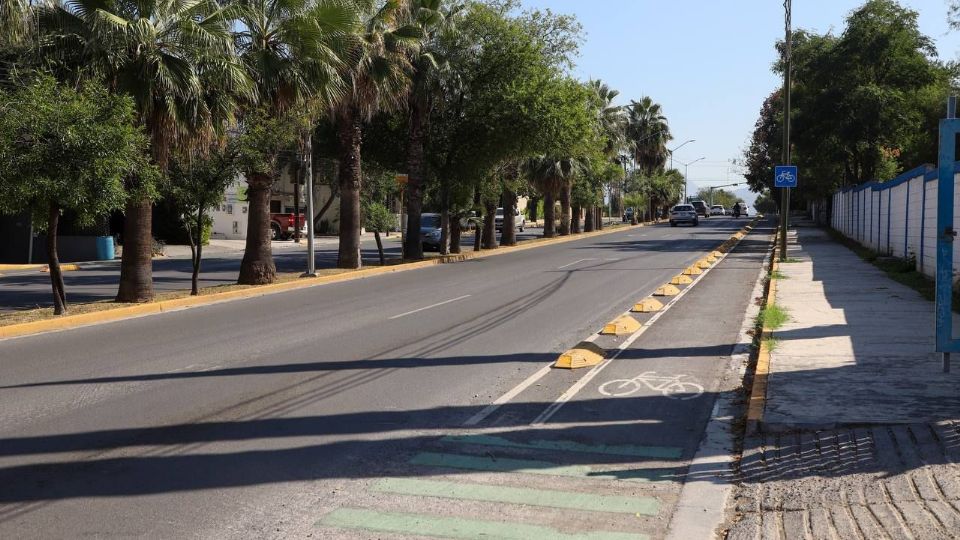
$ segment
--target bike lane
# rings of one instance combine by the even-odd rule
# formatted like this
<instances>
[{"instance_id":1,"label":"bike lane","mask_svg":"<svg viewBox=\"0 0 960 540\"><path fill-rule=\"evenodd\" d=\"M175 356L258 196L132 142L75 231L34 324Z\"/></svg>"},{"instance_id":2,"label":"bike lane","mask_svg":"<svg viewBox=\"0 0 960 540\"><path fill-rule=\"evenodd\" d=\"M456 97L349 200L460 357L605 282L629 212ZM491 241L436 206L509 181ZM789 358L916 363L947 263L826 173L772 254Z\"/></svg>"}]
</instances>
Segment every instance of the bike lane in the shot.
<instances>
[{"instance_id":1,"label":"bike lane","mask_svg":"<svg viewBox=\"0 0 960 540\"><path fill-rule=\"evenodd\" d=\"M552 377L562 377L567 385L536 384L518 394L481 421L422 446L393 472L367 486L366 493L323 516L318 523L320 534L338 538L369 538L371 529L388 535L379 538L439 537L458 538L574 538L622 540L666 537L674 513L680 504L690 462L696 454L719 393L739 386L738 374L729 362L770 241L770 226L760 226L641 335L544 422L543 416L553 402L591 370L553 370ZM624 342L625 338L602 337L597 342L610 351ZM636 316L646 322L651 316Z\"/></svg>"}]
</instances>

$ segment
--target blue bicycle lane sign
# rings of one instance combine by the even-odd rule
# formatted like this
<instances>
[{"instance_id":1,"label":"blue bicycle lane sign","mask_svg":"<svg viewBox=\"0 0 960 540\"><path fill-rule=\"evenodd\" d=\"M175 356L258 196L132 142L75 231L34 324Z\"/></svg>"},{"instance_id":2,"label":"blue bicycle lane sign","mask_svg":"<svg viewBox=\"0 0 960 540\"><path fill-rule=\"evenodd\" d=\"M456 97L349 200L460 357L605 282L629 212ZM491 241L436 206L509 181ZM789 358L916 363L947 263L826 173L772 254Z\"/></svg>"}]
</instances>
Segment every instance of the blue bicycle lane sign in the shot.
<instances>
[{"instance_id":1,"label":"blue bicycle lane sign","mask_svg":"<svg viewBox=\"0 0 960 540\"><path fill-rule=\"evenodd\" d=\"M789 165L775 166L775 188L793 188L797 187L798 181L798 171L797 166Z\"/></svg>"}]
</instances>

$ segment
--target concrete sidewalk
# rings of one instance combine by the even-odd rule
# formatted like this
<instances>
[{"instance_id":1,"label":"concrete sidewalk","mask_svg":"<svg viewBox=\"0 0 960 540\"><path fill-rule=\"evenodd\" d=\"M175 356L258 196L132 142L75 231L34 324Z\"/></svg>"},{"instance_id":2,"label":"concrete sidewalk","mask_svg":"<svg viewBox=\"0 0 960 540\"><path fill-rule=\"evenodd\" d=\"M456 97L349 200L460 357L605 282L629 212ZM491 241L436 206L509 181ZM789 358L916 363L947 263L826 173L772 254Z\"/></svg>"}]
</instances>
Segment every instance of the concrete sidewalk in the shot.
<instances>
[{"instance_id":1,"label":"concrete sidewalk","mask_svg":"<svg viewBox=\"0 0 960 540\"><path fill-rule=\"evenodd\" d=\"M833 241L824 230L800 226L788 236L791 262L778 265L783 278L776 281L776 303L788 310L791 319L773 334L779 342L770 356L770 370L761 433L748 433L743 443L738 474L739 483L730 512L728 540L783 540L797 538L871 539L876 538L939 539L960 538L960 369L945 375L934 349L933 303L893 280L844 246Z\"/></svg>"},{"instance_id":2,"label":"concrete sidewalk","mask_svg":"<svg viewBox=\"0 0 960 540\"><path fill-rule=\"evenodd\" d=\"M789 262L778 265L784 279L777 280L776 303L787 310L791 319L773 334L778 343L771 355L767 399L761 427L768 431L795 428L828 428L840 425L880 424L926 422L960 418L960 367L949 374L942 373L940 356L934 353L934 304L910 288L900 284L844 246L833 241L824 229L801 227L790 233Z\"/></svg>"}]
</instances>

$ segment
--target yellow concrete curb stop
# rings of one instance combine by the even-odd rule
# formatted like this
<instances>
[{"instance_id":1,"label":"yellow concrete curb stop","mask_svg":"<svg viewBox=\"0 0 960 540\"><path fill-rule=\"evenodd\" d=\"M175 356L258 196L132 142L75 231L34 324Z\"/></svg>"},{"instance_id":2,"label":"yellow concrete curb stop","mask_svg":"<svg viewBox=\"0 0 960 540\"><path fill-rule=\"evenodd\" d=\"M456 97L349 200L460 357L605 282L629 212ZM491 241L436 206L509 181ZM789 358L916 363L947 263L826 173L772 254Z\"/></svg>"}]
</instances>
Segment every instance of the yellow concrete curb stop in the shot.
<instances>
[{"instance_id":1,"label":"yellow concrete curb stop","mask_svg":"<svg viewBox=\"0 0 960 540\"><path fill-rule=\"evenodd\" d=\"M605 325L599 334L606 335L614 335L618 336L623 335L628 335L632 334L641 328L642 325L635 319L628 315L624 315Z\"/></svg>"},{"instance_id":2,"label":"yellow concrete curb stop","mask_svg":"<svg viewBox=\"0 0 960 540\"><path fill-rule=\"evenodd\" d=\"M604 360L605 352L602 348L592 342L585 341L580 343L573 348L561 354L554 366L555 368L574 369L592 366L599 364Z\"/></svg>"},{"instance_id":3,"label":"yellow concrete curb stop","mask_svg":"<svg viewBox=\"0 0 960 540\"><path fill-rule=\"evenodd\" d=\"M658 288L657 288L653 295L656 296L675 296L679 294L680 290L675 286L670 284L666 284Z\"/></svg>"},{"instance_id":4,"label":"yellow concrete curb stop","mask_svg":"<svg viewBox=\"0 0 960 540\"><path fill-rule=\"evenodd\" d=\"M692 283L694 281L689 276L682 274L672 277L670 284L673 285L687 285Z\"/></svg>"},{"instance_id":5,"label":"yellow concrete curb stop","mask_svg":"<svg viewBox=\"0 0 960 540\"><path fill-rule=\"evenodd\" d=\"M663 303L652 297L648 297L635 304L631 311L639 313L649 313L658 311L663 308Z\"/></svg>"},{"instance_id":6,"label":"yellow concrete curb stop","mask_svg":"<svg viewBox=\"0 0 960 540\"><path fill-rule=\"evenodd\" d=\"M683 275L698 275L702 274L702 270L698 267L695 265L687 268L682 271Z\"/></svg>"}]
</instances>

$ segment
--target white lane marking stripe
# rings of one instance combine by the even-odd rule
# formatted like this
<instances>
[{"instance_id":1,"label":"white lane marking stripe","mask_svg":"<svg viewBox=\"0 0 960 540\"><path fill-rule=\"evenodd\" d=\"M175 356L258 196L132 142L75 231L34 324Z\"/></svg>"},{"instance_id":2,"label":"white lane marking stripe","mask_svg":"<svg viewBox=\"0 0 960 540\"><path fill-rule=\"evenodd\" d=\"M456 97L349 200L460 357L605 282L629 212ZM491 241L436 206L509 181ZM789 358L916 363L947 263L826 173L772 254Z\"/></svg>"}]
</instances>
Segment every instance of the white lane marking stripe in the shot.
<instances>
[{"instance_id":1,"label":"white lane marking stripe","mask_svg":"<svg viewBox=\"0 0 960 540\"><path fill-rule=\"evenodd\" d=\"M554 362L550 362L525 380L463 423L463 426L474 426L478 424L495 411L504 403L509 401L540 379L549 373Z\"/></svg>"},{"instance_id":2,"label":"white lane marking stripe","mask_svg":"<svg viewBox=\"0 0 960 540\"><path fill-rule=\"evenodd\" d=\"M455 298L444 301L400 314L389 317L389 320L395 319L409 315L417 313L422 311L447 304L470 297L471 295L468 294Z\"/></svg>"},{"instance_id":3,"label":"white lane marking stripe","mask_svg":"<svg viewBox=\"0 0 960 540\"><path fill-rule=\"evenodd\" d=\"M684 296L690 290L727 256L729 252L724 254L709 268L704 270L696 279L649 319L646 324L622 342L612 356L593 368L565 392L553 403L544 410L530 425L537 426L544 424L570 400L638 338L655 322Z\"/></svg>"},{"instance_id":4,"label":"white lane marking stripe","mask_svg":"<svg viewBox=\"0 0 960 540\"><path fill-rule=\"evenodd\" d=\"M578 264L578 263L592 260L596 260L592 258L586 258L584 259L580 259L576 261L567 264L559 267L556 269L562 269Z\"/></svg>"}]
</instances>

